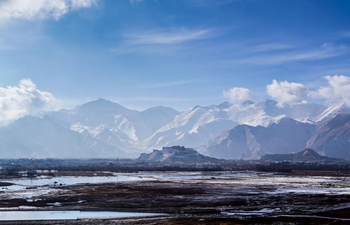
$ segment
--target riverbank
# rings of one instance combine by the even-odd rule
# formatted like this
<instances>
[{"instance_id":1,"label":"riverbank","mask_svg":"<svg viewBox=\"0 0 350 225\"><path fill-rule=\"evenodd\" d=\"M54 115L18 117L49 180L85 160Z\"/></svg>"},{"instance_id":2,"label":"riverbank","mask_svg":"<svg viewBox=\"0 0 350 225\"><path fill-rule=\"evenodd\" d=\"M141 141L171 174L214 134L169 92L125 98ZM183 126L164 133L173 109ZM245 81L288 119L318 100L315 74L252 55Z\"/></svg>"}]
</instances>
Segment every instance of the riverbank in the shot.
<instances>
[{"instance_id":1,"label":"riverbank","mask_svg":"<svg viewBox=\"0 0 350 225\"><path fill-rule=\"evenodd\" d=\"M140 224L269 224L345 224L350 223L350 182L348 177L315 176L246 172L242 173L230 172L223 173L144 173L124 175L138 177L140 180L97 183L73 184L72 185L31 187L30 192L23 196L14 191L13 195L4 193L0 194L1 199L0 206L1 210L24 210L28 206L32 210L93 210L162 213L166 213L168 216L142 218L108 219L97 220L93 219L61 221L29 221L21 224ZM16 224L16 222L7 221L0 224ZM51 190L45 192L46 187Z\"/></svg>"}]
</instances>

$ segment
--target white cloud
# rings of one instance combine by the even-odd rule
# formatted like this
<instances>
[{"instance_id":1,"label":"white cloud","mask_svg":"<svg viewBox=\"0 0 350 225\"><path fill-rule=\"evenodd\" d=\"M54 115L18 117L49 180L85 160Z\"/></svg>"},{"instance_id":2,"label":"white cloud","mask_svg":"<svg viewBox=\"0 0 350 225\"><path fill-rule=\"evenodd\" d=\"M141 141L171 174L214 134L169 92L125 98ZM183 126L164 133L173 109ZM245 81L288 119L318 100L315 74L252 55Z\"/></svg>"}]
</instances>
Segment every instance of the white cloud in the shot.
<instances>
[{"instance_id":1,"label":"white cloud","mask_svg":"<svg viewBox=\"0 0 350 225\"><path fill-rule=\"evenodd\" d=\"M123 43L116 47L110 50L114 53L122 55L123 54L154 54L171 55L176 52L182 52L189 49L188 48L187 42L202 40L206 39L211 38L215 35L218 35L218 31L214 29L189 29L181 28L183 29L161 30L156 30L144 32L130 33L124 34L124 39Z\"/></svg>"},{"instance_id":2,"label":"white cloud","mask_svg":"<svg viewBox=\"0 0 350 225\"><path fill-rule=\"evenodd\" d=\"M273 80L272 84L268 85L267 86L267 92L271 97L276 99L281 103L299 103L304 102L308 95L308 91L307 87L302 84L298 83L291 82L285 81L279 82L275 80Z\"/></svg>"},{"instance_id":3,"label":"white cloud","mask_svg":"<svg viewBox=\"0 0 350 225\"><path fill-rule=\"evenodd\" d=\"M5 0L0 3L0 21L4 21L12 19L22 19L29 20L44 19L51 18L58 19L67 13L72 10L77 10L81 8L86 8L96 4L98 0Z\"/></svg>"},{"instance_id":4,"label":"white cloud","mask_svg":"<svg viewBox=\"0 0 350 225\"><path fill-rule=\"evenodd\" d=\"M263 54L256 56L250 56L243 58L235 60L234 63L239 64L245 64L268 65L274 65L287 63L292 62L309 61L320 60L339 56L344 54L348 52L348 48L344 46L337 46L331 43L326 43L321 46L315 49L309 50L296 50L292 48L289 49L293 51L287 51L288 49L286 45L284 51L279 53L275 53L274 50L283 50L282 48L283 46L274 45L261 46L259 50L259 48L255 49L261 52L271 51L271 53Z\"/></svg>"},{"instance_id":5,"label":"white cloud","mask_svg":"<svg viewBox=\"0 0 350 225\"><path fill-rule=\"evenodd\" d=\"M254 95L249 89L241 87L234 87L227 91L224 90L223 93L224 97L228 98L233 102L242 102L247 100L251 100L250 99L255 96Z\"/></svg>"},{"instance_id":6,"label":"white cloud","mask_svg":"<svg viewBox=\"0 0 350 225\"><path fill-rule=\"evenodd\" d=\"M350 106L350 77L342 75L336 75L332 76L327 76L323 77L327 80L329 86L325 87L321 87L316 91L314 91L310 93L311 97L316 98L326 99L327 102L331 104L331 103L335 103L344 102L349 108Z\"/></svg>"},{"instance_id":7,"label":"white cloud","mask_svg":"<svg viewBox=\"0 0 350 225\"><path fill-rule=\"evenodd\" d=\"M131 34L125 35L129 38L128 42L130 45L151 44L177 44L194 40L206 39L212 36L212 31L209 29L192 30L188 29L176 29L178 30L164 31L157 31L142 33L135 34Z\"/></svg>"},{"instance_id":8,"label":"white cloud","mask_svg":"<svg viewBox=\"0 0 350 225\"><path fill-rule=\"evenodd\" d=\"M46 110L54 109L53 108L56 101L52 94L48 92L40 91L33 82L29 79L24 79L20 81L19 86L0 87L0 126L24 116L29 115L37 115Z\"/></svg>"}]
</instances>

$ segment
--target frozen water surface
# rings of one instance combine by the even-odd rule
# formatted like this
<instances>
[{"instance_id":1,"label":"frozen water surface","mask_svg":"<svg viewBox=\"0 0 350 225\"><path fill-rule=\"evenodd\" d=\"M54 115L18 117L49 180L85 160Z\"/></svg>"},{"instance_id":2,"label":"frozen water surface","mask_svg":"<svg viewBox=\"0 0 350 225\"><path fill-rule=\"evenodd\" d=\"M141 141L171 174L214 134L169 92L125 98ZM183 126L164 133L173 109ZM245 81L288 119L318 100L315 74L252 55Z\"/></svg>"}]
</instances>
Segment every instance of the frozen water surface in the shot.
<instances>
[{"instance_id":1,"label":"frozen water surface","mask_svg":"<svg viewBox=\"0 0 350 225\"><path fill-rule=\"evenodd\" d=\"M7 180L2 181L12 183L15 185L4 187L0 187L0 197L5 198L22 198L29 199L34 196L38 196L59 191L56 187L67 185L71 185L89 183L103 183L145 181L154 180L159 180L192 183L200 182L217 184L230 185L246 189L250 187L272 187L271 191L265 190L266 194L296 193L301 194L335 194L350 195L350 180L346 177L329 177L277 175L270 173L244 172L142 172L126 174L115 173L114 176L93 176L89 177L83 176L42 177L31 179L27 178Z\"/></svg>"},{"instance_id":2,"label":"frozen water surface","mask_svg":"<svg viewBox=\"0 0 350 225\"><path fill-rule=\"evenodd\" d=\"M14 220L18 221L29 220L73 220L77 219L100 218L116 218L133 217L154 216L161 215L165 214L148 213L130 212L124 212L102 211L2 211L0 214L0 221L9 221Z\"/></svg>"}]
</instances>

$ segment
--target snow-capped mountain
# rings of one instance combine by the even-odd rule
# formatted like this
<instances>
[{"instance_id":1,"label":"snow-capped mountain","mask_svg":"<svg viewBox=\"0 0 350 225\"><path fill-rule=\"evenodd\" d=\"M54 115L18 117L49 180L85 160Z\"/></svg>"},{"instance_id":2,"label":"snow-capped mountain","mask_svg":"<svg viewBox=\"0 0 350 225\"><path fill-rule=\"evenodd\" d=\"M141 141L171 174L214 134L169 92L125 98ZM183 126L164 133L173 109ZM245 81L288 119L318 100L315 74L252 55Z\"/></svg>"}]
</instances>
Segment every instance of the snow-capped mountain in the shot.
<instances>
[{"instance_id":1,"label":"snow-capped mountain","mask_svg":"<svg viewBox=\"0 0 350 225\"><path fill-rule=\"evenodd\" d=\"M340 103L337 104L333 105L332 105L326 108L315 120L317 122L325 121L326 120L333 117L338 114L342 112L350 112L350 108L348 108L344 102Z\"/></svg>"},{"instance_id":2,"label":"snow-capped mountain","mask_svg":"<svg viewBox=\"0 0 350 225\"><path fill-rule=\"evenodd\" d=\"M63 110L56 112L50 113L49 117L58 122L65 124L65 126L76 132L89 135L107 144L118 147L132 153L139 152L144 148L142 145L142 141L150 136L158 129L173 120L175 116L179 114L177 111L171 108L161 106L148 109L140 112L135 110L128 109L116 103L102 99L98 99L98 100L81 105L71 110Z\"/></svg>"},{"instance_id":3,"label":"snow-capped mountain","mask_svg":"<svg viewBox=\"0 0 350 225\"><path fill-rule=\"evenodd\" d=\"M277 122L266 127L259 126L255 127L247 125L239 125L232 129L223 133L198 149L200 153L213 157L228 159L237 159L241 158L256 159L266 154L284 154L295 153L301 149L308 148L313 149L322 155L337 158L350 159L350 113L339 113L324 121L315 124L307 123L302 123L289 118L284 118Z\"/></svg>"},{"instance_id":4,"label":"snow-capped mountain","mask_svg":"<svg viewBox=\"0 0 350 225\"><path fill-rule=\"evenodd\" d=\"M326 108L325 106L313 103L287 104L279 104L278 102L271 100L265 100L258 102L254 103L249 101L239 105L233 105L225 110L228 113L229 119L235 121L240 124L245 124L253 126L267 126L272 123L279 121L282 117L289 117L302 122L311 122L315 121L318 116L323 113Z\"/></svg>"},{"instance_id":5,"label":"snow-capped mountain","mask_svg":"<svg viewBox=\"0 0 350 225\"><path fill-rule=\"evenodd\" d=\"M149 138L145 140L144 145L151 149L158 149L163 146L182 145L191 147L195 147L218 135L225 130L234 127L237 123L229 119L226 111L224 111L229 104L226 104L226 107L224 105L205 107L196 106L196 107L190 109L175 117L173 121L164 126L158 130Z\"/></svg>"},{"instance_id":6,"label":"snow-capped mountain","mask_svg":"<svg viewBox=\"0 0 350 225\"><path fill-rule=\"evenodd\" d=\"M313 134L317 126L309 123L302 123L290 118L282 118L281 120L266 127L260 126L239 125L234 128L223 133L219 136L198 149L200 153L213 157L227 159L238 159L242 158L249 159L257 159L263 155L268 154L274 154L291 153L296 152L306 147L306 143Z\"/></svg>"},{"instance_id":7,"label":"snow-capped mountain","mask_svg":"<svg viewBox=\"0 0 350 225\"><path fill-rule=\"evenodd\" d=\"M275 101L267 100L256 102L247 101L240 104L233 104L225 102L218 105L204 106L196 106L181 113L171 108L160 106L151 108L143 111L131 110L119 104L103 99L99 99L70 109L64 109L49 113L42 119L30 117L16 121L6 127L1 128L0 146L5 146L9 149L18 149L18 156L24 156L30 154L26 152L20 153L29 146L34 146L28 151L41 157L57 157L53 151L55 145L61 148L72 149L66 146L75 146L71 152L78 151L88 155L89 149L94 149L90 146L96 142L96 149L109 149L102 152L122 150L127 153L125 157L136 157L142 152L149 152L154 149L161 149L162 147L179 145L197 149L200 145L202 151L210 155L223 158L242 157L244 152L234 152L225 150L228 146L232 146L232 142L222 145L221 141L228 137L236 138L241 136L240 149L246 149L244 153L245 157L257 157L268 148L273 152L273 145L263 139L272 136L268 139L287 151L294 151L294 148L288 147L290 140L284 141L278 136L274 138L274 133L283 134L283 129L288 129L294 123L306 122L306 127L333 117L339 111L350 111L344 104L327 108L321 105L309 103L295 104L280 104ZM216 140L209 142L216 146L221 146L224 150L210 148L204 149L203 145L210 140ZM111 154L122 158L123 152L119 156L112 153L107 153L103 156L98 154L93 150L90 157L107 157ZM37 126L42 126L42 135L33 136ZM51 137L47 137L50 132L55 134L58 143L54 145L56 139L49 143ZM43 127L43 121L50 121L54 126ZM299 129L295 135L302 135L304 131ZM287 123L288 119L282 118L291 118L297 121ZM35 122L23 123L30 118ZM275 130L274 126L281 126L285 127ZM295 143L300 143L296 141L293 145L304 147ZM292 138L294 131L289 131Z\"/></svg>"},{"instance_id":8,"label":"snow-capped mountain","mask_svg":"<svg viewBox=\"0 0 350 225\"><path fill-rule=\"evenodd\" d=\"M232 128L238 124L245 124L253 126L261 125L266 126L278 121L282 118L287 117L293 118L299 121L308 122L313 122L327 107L311 103L296 104L292 105L287 104L281 105L275 101L269 100L265 100L257 103L249 101L236 105L225 102L219 105L214 105L207 107L196 106L179 115L170 123L159 129L158 131L145 141L145 145L152 149L158 149L163 146L180 145L191 147L198 147L210 139L214 138L226 130Z\"/></svg>"},{"instance_id":9,"label":"snow-capped mountain","mask_svg":"<svg viewBox=\"0 0 350 225\"><path fill-rule=\"evenodd\" d=\"M307 148L311 148L316 150L323 155L340 158L350 159L350 113L340 113L331 118L319 124L317 131L310 139L307 144Z\"/></svg>"}]
</instances>

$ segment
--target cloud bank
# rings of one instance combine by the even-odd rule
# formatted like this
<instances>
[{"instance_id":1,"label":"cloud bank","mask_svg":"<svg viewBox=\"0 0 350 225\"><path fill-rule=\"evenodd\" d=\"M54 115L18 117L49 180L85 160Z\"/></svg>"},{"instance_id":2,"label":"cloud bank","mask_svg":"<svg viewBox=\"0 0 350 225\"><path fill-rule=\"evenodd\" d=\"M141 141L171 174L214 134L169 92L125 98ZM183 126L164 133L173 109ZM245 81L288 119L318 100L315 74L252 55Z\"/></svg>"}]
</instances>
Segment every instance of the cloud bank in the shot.
<instances>
[{"instance_id":1,"label":"cloud bank","mask_svg":"<svg viewBox=\"0 0 350 225\"><path fill-rule=\"evenodd\" d=\"M83 8L87 8L97 3L98 0L4 0L0 2L0 21L4 21L12 19L39 20L51 18L58 19L70 11L79 9Z\"/></svg>"},{"instance_id":2,"label":"cloud bank","mask_svg":"<svg viewBox=\"0 0 350 225\"><path fill-rule=\"evenodd\" d=\"M29 79L24 79L20 81L19 86L0 87L0 126L4 125L17 119L27 115L38 115L44 111L53 109L56 102L56 100L52 94L48 92L40 91L33 82Z\"/></svg>"},{"instance_id":3,"label":"cloud bank","mask_svg":"<svg viewBox=\"0 0 350 225\"><path fill-rule=\"evenodd\" d=\"M241 102L249 100L253 97L254 97L254 95L249 89L241 87L234 87L227 91L223 91L223 93L224 97L228 98L233 102Z\"/></svg>"},{"instance_id":4,"label":"cloud bank","mask_svg":"<svg viewBox=\"0 0 350 225\"><path fill-rule=\"evenodd\" d=\"M324 99L326 100L328 104L331 104L343 102L345 103L347 107L350 107L350 77L342 75L336 75L332 76L327 76L323 77L328 81L328 86L324 87L320 87L317 91L314 91L310 93L311 97L315 98Z\"/></svg>"},{"instance_id":5,"label":"cloud bank","mask_svg":"<svg viewBox=\"0 0 350 225\"><path fill-rule=\"evenodd\" d=\"M278 81L274 79L271 84L266 86L266 92L271 98L276 99L279 103L296 104L306 102L307 99L324 99L327 105L332 105L340 103L345 103L350 109L350 77L342 75L336 75L332 76L326 76L323 78L327 81L327 85L319 87L317 90L310 91L305 84L297 83L286 81ZM242 87L236 87L227 91L223 91L223 95L229 99L234 102L240 102L251 99L254 95L250 90Z\"/></svg>"},{"instance_id":6,"label":"cloud bank","mask_svg":"<svg viewBox=\"0 0 350 225\"><path fill-rule=\"evenodd\" d=\"M273 80L272 84L268 85L267 86L267 92L272 98L276 99L281 103L300 103L304 101L305 101L308 96L308 91L307 87L302 84L298 83L291 82L285 81L279 82L275 80Z\"/></svg>"}]
</instances>

